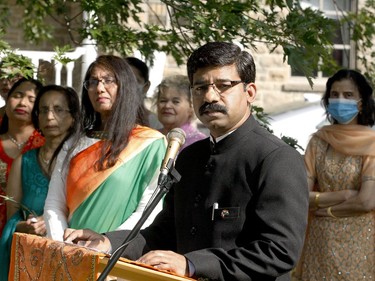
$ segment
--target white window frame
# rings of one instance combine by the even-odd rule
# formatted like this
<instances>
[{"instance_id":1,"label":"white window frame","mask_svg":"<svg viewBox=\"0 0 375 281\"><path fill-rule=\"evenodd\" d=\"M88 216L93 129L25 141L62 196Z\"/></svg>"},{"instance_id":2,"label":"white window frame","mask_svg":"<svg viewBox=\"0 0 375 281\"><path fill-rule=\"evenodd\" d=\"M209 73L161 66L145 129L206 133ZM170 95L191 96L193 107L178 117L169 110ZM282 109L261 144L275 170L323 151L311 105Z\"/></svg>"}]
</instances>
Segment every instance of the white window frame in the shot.
<instances>
[{"instance_id":1,"label":"white window frame","mask_svg":"<svg viewBox=\"0 0 375 281\"><path fill-rule=\"evenodd\" d=\"M330 0L320 0L316 1L302 0L300 5L303 7L309 7L321 10L326 16L330 18L337 19L345 15L345 11L334 10L330 10L324 9L328 1L332 1L333 4L336 1ZM333 49L338 50L343 50L349 52L349 59L347 65L342 65L342 67L353 68L355 65L355 50L354 45L351 41L346 44L333 44ZM357 5L355 0L346 0L350 1L349 6L350 11L354 11ZM318 71L316 79L322 79L326 78L322 71ZM292 74L291 70L291 77L296 78L302 75L298 75Z\"/></svg>"}]
</instances>

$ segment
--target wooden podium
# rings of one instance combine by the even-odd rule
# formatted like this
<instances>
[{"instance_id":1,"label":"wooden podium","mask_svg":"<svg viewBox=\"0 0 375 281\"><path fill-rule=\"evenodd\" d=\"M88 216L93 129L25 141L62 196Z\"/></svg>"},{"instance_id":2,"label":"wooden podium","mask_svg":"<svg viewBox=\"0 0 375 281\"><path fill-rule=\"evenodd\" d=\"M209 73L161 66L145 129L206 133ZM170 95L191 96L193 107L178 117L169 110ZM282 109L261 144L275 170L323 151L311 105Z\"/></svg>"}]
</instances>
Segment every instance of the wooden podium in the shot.
<instances>
[{"instance_id":1,"label":"wooden podium","mask_svg":"<svg viewBox=\"0 0 375 281\"><path fill-rule=\"evenodd\" d=\"M108 257L101 253L96 252L86 248L55 241L38 236L20 233L15 233L13 236L9 281L16 280L16 281L33 280L44 281L58 280L87 281L91 280L95 281L104 269L108 261ZM174 280L187 281L192 279L177 275L164 271L158 270L152 267L121 258L117 263L110 273L110 280L116 280L137 281L157 280L170 281Z\"/></svg>"},{"instance_id":2,"label":"wooden podium","mask_svg":"<svg viewBox=\"0 0 375 281\"><path fill-rule=\"evenodd\" d=\"M143 265L123 259L121 258L116 264L109 275L113 276L118 277L122 280L133 281L143 281L147 280L164 281L175 281L179 280L182 281L195 280L189 278L176 275L163 271L155 269L149 266ZM102 272L107 264L108 258L102 257L99 261L99 267L98 265L99 272Z\"/></svg>"}]
</instances>

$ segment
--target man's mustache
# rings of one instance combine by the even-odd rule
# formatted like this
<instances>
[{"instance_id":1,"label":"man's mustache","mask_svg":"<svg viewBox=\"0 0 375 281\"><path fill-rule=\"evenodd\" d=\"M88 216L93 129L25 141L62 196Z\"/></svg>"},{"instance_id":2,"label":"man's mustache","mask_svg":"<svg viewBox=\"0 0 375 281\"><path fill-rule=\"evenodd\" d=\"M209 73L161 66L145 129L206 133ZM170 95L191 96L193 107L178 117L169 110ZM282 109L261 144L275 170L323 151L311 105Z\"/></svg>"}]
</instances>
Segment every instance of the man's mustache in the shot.
<instances>
[{"instance_id":1,"label":"man's mustache","mask_svg":"<svg viewBox=\"0 0 375 281\"><path fill-rule=\"evenodd\" d=\"M227 114L228 111L226 107L216 103L204 103L199 109L199 114L202 115L207 111L214 112L220 112L224 114Z\"/></svg>"}]
</instances>

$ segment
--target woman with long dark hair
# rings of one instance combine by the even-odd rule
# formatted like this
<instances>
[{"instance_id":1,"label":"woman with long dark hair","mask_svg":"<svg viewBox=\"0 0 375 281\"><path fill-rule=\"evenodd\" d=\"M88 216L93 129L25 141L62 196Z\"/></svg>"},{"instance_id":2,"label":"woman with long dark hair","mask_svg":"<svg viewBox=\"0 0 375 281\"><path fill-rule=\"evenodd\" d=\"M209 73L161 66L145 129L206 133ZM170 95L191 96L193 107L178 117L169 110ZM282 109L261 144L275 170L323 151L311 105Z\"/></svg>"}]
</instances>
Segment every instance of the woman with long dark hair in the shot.
<instances>
[{"instance_id":1,"label":"woman with long dark hair","mask_svg":"<svg viewBox=\"0 0 375 281\"><path fill-rule=\"evenodd\" d=\"M83 136L78 136L67 155L70 160L69 167L62 176L56 171L56 177L52 177L50 188L45 208L45 216L47 225L48 235L56 240L63 240L63 230L68 227L79 228L90 228L100 232L119 229L130 229L135 225L156 187L157 178L166 147L164 136L155 130L139 125L143 123L138 114L142 104L142 100L137 82L132 70L125 60L119 57L110 55L104 55L97 58L89 67L85 76L82 94L82 128ZM161 206L154 211L154 215L160 210ZM153 214L147 224L153 220Z\"/></svg>"}]
</instances>

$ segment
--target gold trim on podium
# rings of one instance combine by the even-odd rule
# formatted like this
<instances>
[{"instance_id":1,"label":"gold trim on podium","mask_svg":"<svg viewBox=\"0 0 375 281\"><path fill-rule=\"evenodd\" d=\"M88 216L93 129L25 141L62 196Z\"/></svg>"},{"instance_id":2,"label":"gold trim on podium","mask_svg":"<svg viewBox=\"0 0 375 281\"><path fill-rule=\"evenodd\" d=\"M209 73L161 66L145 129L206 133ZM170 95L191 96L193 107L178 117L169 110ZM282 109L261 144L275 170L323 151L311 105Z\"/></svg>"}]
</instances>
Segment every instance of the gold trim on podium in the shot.
<instances>
[{"instance_id":1,"label":"gold trim on podium","mask_svg":"<svg viewBox=\"0 0 375 281\"><path fill-rule=\"evenodd\" d=\"M180 281L195 280L193 279L176 275L166 272L155 269L149 266L145 265L138 264L134 262L125 260L121 258L116 264L110 272L110 276L117 277L127 281L145 281L149 280L158 281ZM104 269L108 261L108 257L100 257L99 260L98 271L101 273Z\"/></svg>"}]
</instances>

